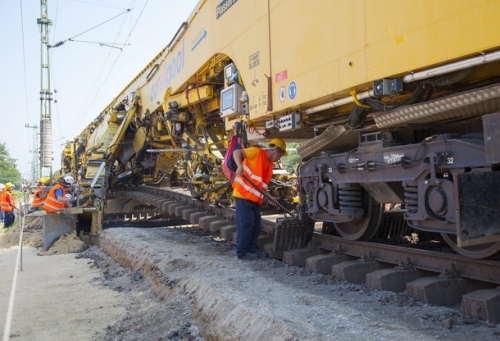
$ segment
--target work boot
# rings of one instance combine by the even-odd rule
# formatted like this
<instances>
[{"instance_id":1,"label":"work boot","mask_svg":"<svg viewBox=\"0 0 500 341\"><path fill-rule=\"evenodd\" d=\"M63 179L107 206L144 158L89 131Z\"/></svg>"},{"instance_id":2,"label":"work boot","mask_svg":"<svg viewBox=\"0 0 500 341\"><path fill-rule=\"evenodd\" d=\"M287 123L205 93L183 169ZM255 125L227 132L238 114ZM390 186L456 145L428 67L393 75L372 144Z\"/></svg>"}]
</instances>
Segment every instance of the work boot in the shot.
<instances>
[{"instance_id":1,"label":"work boot","mask_svg":"<svg viewBox=\"0 0 500 341\"><path fill-rule=\"evenodd\" d=\"M255 260L259 258L257 254L253 253L246 253L245 255L239 256L238 255L238 259L243 260Z\"/></svg>"},{"instance_id":2,"label":"work boot","mask_svg":"<svg viewBox=\"0 0 500 341\"><path fill-rule=\"evenodd\" d=\"M260 250L256 250L256 251L249 252L252 254L256 254L257 256L257 258L267 258L268 256L269 255L265 252Z\"/></svg>"}]
</instances>

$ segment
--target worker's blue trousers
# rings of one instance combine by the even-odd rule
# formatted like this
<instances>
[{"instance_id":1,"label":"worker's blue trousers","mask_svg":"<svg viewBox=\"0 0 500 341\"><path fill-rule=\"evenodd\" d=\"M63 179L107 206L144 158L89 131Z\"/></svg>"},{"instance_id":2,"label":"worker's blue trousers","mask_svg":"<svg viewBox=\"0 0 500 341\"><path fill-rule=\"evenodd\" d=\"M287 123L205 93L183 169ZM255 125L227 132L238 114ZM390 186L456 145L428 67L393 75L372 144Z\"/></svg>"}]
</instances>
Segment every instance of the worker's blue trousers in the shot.
<instances>
[{"instance_id":1,"label":"worker's blue trousers","mask_svg":"<svg viewBox=\"0 0 500 341\"><path fill-rule=\"evenodd\" d=\"M14 222L15 218L14 212L10 211L12 212L4 212L5 217L4 220L4 227L7 228L11 226Z\"/></svg>"},{"instance_id":2,"label":"worker's blue trousers","mask_svg":"<svg viewBox=\"0 0 500 341\"><path fill-rule=\"evenodd\" d=\"M236 222L237 226L236 235L236 250L237 256L241 257L248 253L254 253L259 250L257 242L261 229L261 206L258 204L248 200L234 197L236 206Z\"/></svg>"}]
</instances>

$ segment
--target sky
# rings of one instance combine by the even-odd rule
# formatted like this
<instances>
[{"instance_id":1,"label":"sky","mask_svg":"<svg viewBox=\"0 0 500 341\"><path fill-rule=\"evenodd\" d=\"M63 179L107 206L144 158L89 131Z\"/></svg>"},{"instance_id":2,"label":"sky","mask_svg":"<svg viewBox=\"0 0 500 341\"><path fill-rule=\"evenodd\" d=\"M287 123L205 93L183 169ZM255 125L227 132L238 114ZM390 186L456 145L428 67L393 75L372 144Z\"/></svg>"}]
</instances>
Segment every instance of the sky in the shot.
<instances>
[{"instance_id":1,"label":"sky","mask_svg":"<svg viewBox=\"0 0 500 341\"><path fill-rule=\"evenodd\" d=\"M51 108L53 153L52 173L60 168L61 153L66 142L71 140L81 132L170 41L182 23L187 20L199 0L47 0L48 18L53 21L49 29L49 44L54 45L59 42L65 42L60 46L49 49L50 88L54 94ZM41 84L41 36L37 20L41 15L40 1L28 0L0 0L0 14L4 23L4 32L0 37L0 92L2 96L2 106L0 117L0 143L5 143L10 156L14 158L23 179L33 180L32 168L34 157L38 160L38 154L33 152L35 148L34 136L39 132L41 112L40 92ZM43 167L41 176L49 176L50 168Z\"/></svg>"}]
</instances>

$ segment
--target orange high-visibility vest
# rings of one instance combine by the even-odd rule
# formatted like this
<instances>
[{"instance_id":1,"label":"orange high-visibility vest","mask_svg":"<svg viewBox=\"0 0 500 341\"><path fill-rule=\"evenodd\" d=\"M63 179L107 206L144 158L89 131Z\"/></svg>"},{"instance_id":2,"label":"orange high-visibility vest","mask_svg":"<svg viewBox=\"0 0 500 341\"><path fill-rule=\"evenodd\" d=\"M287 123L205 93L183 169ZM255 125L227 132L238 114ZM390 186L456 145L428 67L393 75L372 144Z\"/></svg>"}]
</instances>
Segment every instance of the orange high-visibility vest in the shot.
<instances>
[{"instance_id":1,"label":"orange high-visibility vest","mask_svg":"<svg viewBox=\"0 0 500 341\"><path fill-rule=\"evenodd\" d=\"M239 176L236 177L233 183L233 190L234 188L233 196L249 200L258 204L262 204L264 197L255 187L265 191L267 185L270 181L273 173L273 162L268 159L267 151L256 147L246 148L245 151L246 156L243 161L244 178ZM251 184L246 178L253 182ZM255 148L258 151L251 150Z\"/></svg>"},{"instance_id":2,"label":"orange high-visibility vest","mask_svg":"<svg viewBox=\"0 0 500 341\"><path fill-rule=\"evenodd\" d=\"M33 195L33 201L32 208L38 209L40 206L44 204L45 198L45 191L44 186L38 186L35 191Z\"/></svg>"},{"instance_id":3,"label":"orange high-visibility vest","mask_svg":"<svg viewBox=\"0 0 500 341\"><path fill-rule=\"evenodd\" d=\"M57 199L55 195L56 190L61 189L63 190L63 197L67 191L64 186L61 185L61 184L57 184L52 187L47 196L45 200L45 203L43 207L46 212L49 213L55 213L62 209L66 208L66 203L58 200Z\"/></svg>"},{"instance_id":4,"label":"orange high-visibility vest","mask_svg":"<svg viewBox=\"0 0 500 341\"><path fill-rule=\"evenodd\" d=\"M9 212L13 211L14 206L11 204L13 201L12 194L6 190L5 190L1 196L0 201L0 205L3 212ZM8 198L10 198L10 202L9 204Z\"/></svg>"},{"instance_id":5,"label":"orange high-visibility vest","mask_svg":"<svg viewBox=\"0 0 500 341\"><path fill-rule=\"evenodd\" d=\"M1 192L0 190L0 207L1 211L4 211L3 206L4 208L4 193L6 193L2 190ZM5 204L7 204L6 201Z\"/></svg>"}]
</instances>

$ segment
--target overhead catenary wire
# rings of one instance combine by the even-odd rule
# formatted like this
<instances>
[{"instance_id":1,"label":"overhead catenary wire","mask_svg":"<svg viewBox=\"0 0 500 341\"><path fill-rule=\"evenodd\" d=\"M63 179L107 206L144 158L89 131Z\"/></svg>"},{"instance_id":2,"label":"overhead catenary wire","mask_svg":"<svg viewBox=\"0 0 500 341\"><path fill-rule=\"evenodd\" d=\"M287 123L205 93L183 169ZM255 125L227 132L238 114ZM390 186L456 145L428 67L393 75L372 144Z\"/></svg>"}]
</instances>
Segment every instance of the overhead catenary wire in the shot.
<instances>
[{"instance_id":1,"label":"overhead catenary wire","mask_svg":"<svg viewBox=\"0 0 500 341\"><path fill-rule=\"evenodd\" d=\"M87 100L88 106L82 109L82 114L79 115L80 119L77 124L78 125L84 120L90 106L91 106L101 90L104 86L120 56L122 50L123 49L112 45L130 46L129 40L133 30L134 30L149 0L146 1L142 9L129 34L125 43L107 42L95 42L88 40L76 40L75 38L100 26L122 15L130 12L134 6L135 0L130 3L130 6L121 13L107 20L65 40L52 45L52 48L63 45L67 41L83 43L94 43L109 47L119 49L120 51L119 55L115 59L111 67L102 81L100 86L98 86L99 81L105 70L108 58L107 58L97 76L91 91L97 90L94 97ZM123 29L123 23L116 37L118 37ZM81 1L82 2L97 5L93 3ZM107 8L111 6L103 6Z\"/></svg>"},{"instance_id":2,"label":"overhead catenary wire","mask_svg":"<svg viewBox=\"0 0 500 341\"><path fill-rule=\"evenodd\" d=\"M110 8L117 9L122 9L124 8L113 6L105 5L92 2L79 0L74 0L72 1L88 4L98 6Z\"/></svg>"},{"instance_id":3,"label":"overhead catenary wire","mask_svg":"<svg viewBox=\"0 0 500 341\"><path fill-rule=\"evenodd\" d=\"M75 40L73 39L70 41L75 42L85 43L100 44L101 46L105 46L114 47L109 45L127 46L131 46L130 45L129 43L123 43L105 42L94 41L82 40Z\"/></svg>"},{"instance_id":4,"label":"overhead catenary wire","mask_svg":"<svg viewBox=\"0 0 500 341\"><path fill-rule=\"evenodd\" d=\"M130 8L128 9L127 9L123 12L105 21L86 30L72 37L68 38L53 45L52 45L48 47L54 48L58 47L64 44L65 42L70 41L74 41L74 37L75 38L84 34L111 21L119 17L124 14L128 13L129 12L133 9Z\"/></svg>"},{"instance_id":5,"label":"overhead catenary wire","mask_svg":"<svg viewBox=\"0 0 500 341\"><path fill-rule=\"evenodd\" d=\"M78 116L81 118L76 126L79 126L89 112L88 108L90 108L101 91L114 68L117 62L121 55L122 51L121 50L116 57L113 63L108 72L102 81L100 86L98 88L97 83L104 69L104 64L101 70L97 76L94 83L96 86L91 87L93 89L97 88L97 90L92 98L86 102L90 103L84 108L82 108L82 114ZM130 38L136 27L149 1L150 0L146 0L135 22L130 31L126 40L125 39L125 44L129 44ZM89 96L90 98L90 93Z\"/></svg>"},{"instance_id":6,"label":"overhead catenary wire","mask_svg":"<svg viewBox=\"0 0 500 341\"><path fill-rule=\"evenodd\" d=\"M25 42L24 30L23 19L23 13L22 0L19 1L20 5L20 9L21 29L22 41L23 61L24 85L25 95L25 104L26 110L27 122L29 122L29 118L28 97L27 84L26 67L26 63Z\"/></svg>"}]
</instances>

